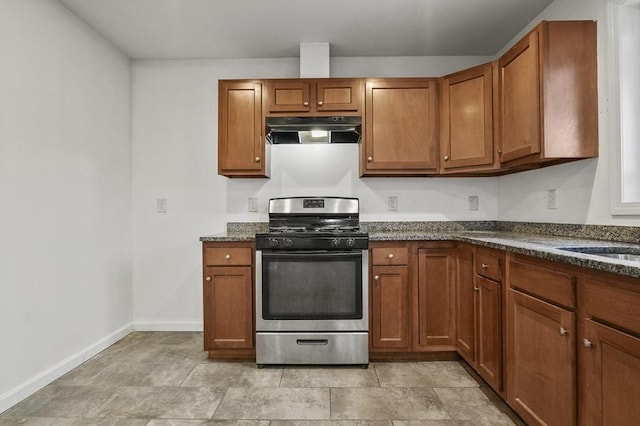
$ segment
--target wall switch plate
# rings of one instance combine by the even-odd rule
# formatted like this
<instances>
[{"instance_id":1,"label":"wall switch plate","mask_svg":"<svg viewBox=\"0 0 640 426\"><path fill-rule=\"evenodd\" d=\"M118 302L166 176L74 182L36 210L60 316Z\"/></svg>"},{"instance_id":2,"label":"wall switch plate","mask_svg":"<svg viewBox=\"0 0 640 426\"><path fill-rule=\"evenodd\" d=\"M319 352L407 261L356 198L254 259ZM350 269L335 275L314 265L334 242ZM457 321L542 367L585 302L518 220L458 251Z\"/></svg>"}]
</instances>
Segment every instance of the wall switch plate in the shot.
<instances>
[{"instance_id":1,"label":"wall switch plate","mask_svg":"<svg viewBox=\"0 0 640 426\"><path fill-rule=\"evenodd\" d=\"M557 191L553 189L547 191L547 208L550 209L557 209Z\"/></svg>"},{"instance_id":2,"label":"wall switch plate","mask_svg":"<svg viewBox=\"0 0 640 426\"><path fill-rule=\"evenodd\" d=\"M398 200L397 196L389 196L388 199L388 211L397 211L398 209Z\"/></svg>"},{"instance_id":3,"label":"wall switch plate","mask_svg":"<svg viewBox=\"0 0 640 426\"><path fill-rule=\"evenodd\" d=\"M468 209L473 211L474 210L478 210L479 208L479 197L477 196L469 196L468 199Z\"/></svg>"},{"instance_id":4,"label":"wall switch plate","mask_svg":"<svg viewBox=\"0 0 640 426\"><path fill-rule=\"evenodd\" d=\"M257 198L249 198L248 201L248 211L251 212L257 212L258 210L258 205Z\"/></svg>"},{"instance_id":5,"label":"wall switch plate","mask_svg":"<svg viewBox=\"0 0 640 426\"><path fill-rule=\"evenodd\" d=\"M167 199L163 198L159 198L161 199L157 199L157 213L167 213Z\"/></svg>"}]
</instances>

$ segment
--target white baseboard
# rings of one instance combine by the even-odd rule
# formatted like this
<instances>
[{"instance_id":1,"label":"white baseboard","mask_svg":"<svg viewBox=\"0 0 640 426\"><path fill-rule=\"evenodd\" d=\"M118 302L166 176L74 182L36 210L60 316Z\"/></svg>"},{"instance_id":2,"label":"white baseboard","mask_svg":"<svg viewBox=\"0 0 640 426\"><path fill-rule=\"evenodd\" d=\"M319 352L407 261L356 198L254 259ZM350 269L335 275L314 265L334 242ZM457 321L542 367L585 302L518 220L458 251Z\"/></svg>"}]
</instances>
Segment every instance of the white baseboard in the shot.
<instances>
[{"instance_id":1,"label":"white baseboard","mask_svg":"<svg viewBox=\"0 0 640 426\"><path fill-rule=\"evenodd\" d=\"M0 414L25 398L39 390L65 374L135 330L133 324L128 324L58 363L17 386L0 395Z\"/></svg>"},{"instance_id":2,"label":"white baseboard","mask_svg":"<svg viewBox=\"0 0 640 426\"><path fill-rule=\"evenodd\" d=\"M172 322L166 322L151 321L147 322L133 322L133 330L138 331L203 331L203 325L202 321L194 321Z\"/></svg>"}]
</instances>

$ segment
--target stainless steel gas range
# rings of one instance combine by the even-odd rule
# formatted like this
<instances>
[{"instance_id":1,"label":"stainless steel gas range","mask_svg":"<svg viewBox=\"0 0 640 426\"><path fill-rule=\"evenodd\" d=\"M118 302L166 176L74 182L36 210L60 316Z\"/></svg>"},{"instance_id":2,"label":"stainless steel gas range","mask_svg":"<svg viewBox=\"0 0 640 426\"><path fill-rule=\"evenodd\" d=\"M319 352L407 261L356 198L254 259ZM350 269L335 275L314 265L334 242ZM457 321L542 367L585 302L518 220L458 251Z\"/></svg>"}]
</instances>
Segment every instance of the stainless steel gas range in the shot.
<instances>
[{"instance_id":1,"label":"stainless steel gas range","mask_svg":"<svg viewBox=\"0 0 640 426\"><path fill-rule=\"evenodd\" d=\"M323 197L295 197L291 198L274 198L269 201L269 232L256 234L256 361L259 366L270 364L351 364L368 365L368 234L359 230L359 200L355 198Z\"/></svg>"}]
</instances>

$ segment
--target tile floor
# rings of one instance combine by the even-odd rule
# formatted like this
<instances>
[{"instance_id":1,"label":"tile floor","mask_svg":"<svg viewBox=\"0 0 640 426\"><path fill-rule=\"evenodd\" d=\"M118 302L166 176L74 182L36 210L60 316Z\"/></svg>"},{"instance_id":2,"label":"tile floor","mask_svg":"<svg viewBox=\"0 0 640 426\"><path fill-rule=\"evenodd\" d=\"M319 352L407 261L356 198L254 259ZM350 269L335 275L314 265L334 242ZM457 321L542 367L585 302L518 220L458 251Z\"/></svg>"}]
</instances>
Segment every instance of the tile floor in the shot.
<instances>
[{"instance_id":1,"label":"tile floor","mask_svg":"<svg viewBox=\"0 0 640 426\"><path fill-rule=\"evenodd\" d=\"M453 361L441 362L371 363L368 369L356 368L297 367L257 369L254 363L224 362L208 360L202 349L202 334L193 332L134 332L36 393L0 415L0 426L21 424L32 425L196 425L202 424L280 426L324 426L329 425L356 426L475 425L504 425L523 424L500 400L475 379L464 363Z\"/></svg>"}]
</instances>

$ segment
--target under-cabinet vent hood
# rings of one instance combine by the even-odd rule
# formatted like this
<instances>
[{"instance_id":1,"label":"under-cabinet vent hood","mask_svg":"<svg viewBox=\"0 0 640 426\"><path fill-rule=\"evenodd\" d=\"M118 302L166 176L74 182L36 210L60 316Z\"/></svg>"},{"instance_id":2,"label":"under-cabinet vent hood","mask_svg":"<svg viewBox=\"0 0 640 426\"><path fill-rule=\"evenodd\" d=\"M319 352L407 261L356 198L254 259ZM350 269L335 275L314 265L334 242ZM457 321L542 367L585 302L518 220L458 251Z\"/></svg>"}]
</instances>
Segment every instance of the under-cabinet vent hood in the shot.
<instances>
[{"instance_id":1,"label":"under-cabinet vent hood","mask_svg":"<svg viewBox=\"0 0 640 426\"><path fill-rule=\"evenodd\" d=\"M332 143L357 143L360 141L361 127L361 117L353 116L331 116L329 117L267 117L265 123L268 130L267 138L270 143L277 144Z\"/></svg>"}]
</instances>

